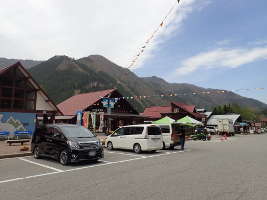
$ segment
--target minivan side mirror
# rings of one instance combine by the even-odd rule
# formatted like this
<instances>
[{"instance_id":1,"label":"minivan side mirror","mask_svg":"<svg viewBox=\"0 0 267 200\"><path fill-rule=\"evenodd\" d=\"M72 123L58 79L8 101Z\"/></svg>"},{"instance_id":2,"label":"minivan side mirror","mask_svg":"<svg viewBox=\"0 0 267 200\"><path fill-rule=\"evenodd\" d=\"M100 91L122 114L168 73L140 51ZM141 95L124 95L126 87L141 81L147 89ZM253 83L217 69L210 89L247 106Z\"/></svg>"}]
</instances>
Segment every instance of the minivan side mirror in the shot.
<instances>
[{"instance_id":1,"label":"minivan side mirror","mask_svg":"<svg viewBox=\"0 0 267 200\"><path fill-rule=\"evenodd\" d=\"M54 136L56 138L60 138L61 136L61 134L59 133L55 133Z\"/></svg>"},{"instance_id":2,"label":"minivan side mirror","mask_svg":"<svg viewBox=\"0 0 267 200\"><path fill-rule=\"evenodd\" d=\"M114 132L110 135L113 137L120 135L117 133L119 132Z\"/></svg>"}]
</instances>

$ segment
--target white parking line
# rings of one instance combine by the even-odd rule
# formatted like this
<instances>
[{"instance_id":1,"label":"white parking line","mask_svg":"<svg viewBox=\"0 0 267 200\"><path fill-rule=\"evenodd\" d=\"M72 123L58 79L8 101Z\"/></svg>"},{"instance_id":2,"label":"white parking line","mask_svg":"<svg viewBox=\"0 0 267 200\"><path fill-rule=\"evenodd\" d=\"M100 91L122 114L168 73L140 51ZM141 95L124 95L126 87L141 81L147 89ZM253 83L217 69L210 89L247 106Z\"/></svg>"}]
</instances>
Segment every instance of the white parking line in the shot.
<instances>
[{"instance_id":1,"label":"white parking line","mask_svg":"<svg viewBox=\"0 0 267 200\"><path fill-rule=\"evenodd\" d=\"M177 152L166 152L166 153L154 155L148 156L143 156L135 158L124 160L112 162L108 161L101 161L105 163L101 164L100 164L88 166L66 170L62 170L52 167L34 162L23 158L18 158L21 160L34 164L51 169L55 170L55 172L46 173L35 175L24 177L17 178L0 181L0 184L5 183L11 182L28 179L45 176L62 173L64 173L81 170L83 169L99 167L103 166L112 165L128 162L137 160L141 160L151 158L157 157L174 154L179 153Z\"/></svg>"},{"instance_id":2,"label":"white parking line","mask_svg":"<svg viewBox=\"0 0 267 200\"><path fill-rule=\"evenodd\" d=\"M132 154L120 152L117 152L105 151L105 153L116 154L124 155L138 157L143 157L143 156Z\"/></svg>"},{"instance_id":3,"label":"white parking line","mask_svg":"<svg viewBox=\"0 0 267 200\"><path fill-rule=\"evenodd\" d=\"M46 165L31 161L24 158L17 158L19 159L26 162L36 165L46 168L59 172L63 172L64 170L59 169Z\"/></svg>"},{"instance_id":4,"label":"white parking line","mask_svg":"<svg viewBox=\"0 0 267 200\"><path fill-rule=\"evenodd\" d=\"M24 177L17 178L4 180L2 181L0 181L0 184L5 183L17 181L22 180L34 178L39 177L50 175L55 174L62 173L64 172L49 172L51 173L46 173L35 175Z\"/></svg>"}]
</instances>

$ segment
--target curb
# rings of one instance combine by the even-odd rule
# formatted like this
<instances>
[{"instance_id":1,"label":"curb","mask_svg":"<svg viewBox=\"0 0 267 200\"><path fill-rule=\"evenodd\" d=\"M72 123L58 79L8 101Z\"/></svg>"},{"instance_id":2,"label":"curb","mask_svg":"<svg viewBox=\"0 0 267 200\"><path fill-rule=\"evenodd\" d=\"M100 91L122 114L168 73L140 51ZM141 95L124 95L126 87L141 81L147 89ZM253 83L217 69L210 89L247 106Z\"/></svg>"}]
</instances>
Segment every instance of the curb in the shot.
<instances>
[{"instance_id":1,"label":"curb","mask_svg":"<svg viewBox=\"0 0 267 200\"><path fill-rule=\"evenodd\" d=\"M24 153L10 154L0 155L0 159L10 158L19 157L23 157L32 155L32 153L30 152L26 152L28 153Z\"/></svg>"}]
</instances>

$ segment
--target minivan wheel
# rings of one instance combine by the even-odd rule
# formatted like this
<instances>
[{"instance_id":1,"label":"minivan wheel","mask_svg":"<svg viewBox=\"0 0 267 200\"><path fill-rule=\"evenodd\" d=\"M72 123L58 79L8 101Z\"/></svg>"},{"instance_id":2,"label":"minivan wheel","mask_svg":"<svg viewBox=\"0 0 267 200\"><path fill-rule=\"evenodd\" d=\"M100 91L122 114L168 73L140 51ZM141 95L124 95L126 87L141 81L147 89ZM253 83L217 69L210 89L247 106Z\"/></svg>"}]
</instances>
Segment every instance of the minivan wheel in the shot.
<instances>
[{"instance_id":1,"label":"minivan wheel","mask_svg":"<svg viewBox=\"0 0 267 200\"><path fill-rule=\"evenodd\" d=\"M69 158L68 154L66 150L63 150L60 154L59 160L62 165L68 165L69 163Z\"/></svg>"},{"instance_id":2,"label":"minivan wheel","mask_svg":"<svg viewBox=\"0 0 267 200\"><path fill-rule=\"evenodd\" d=\"M138 154L141 153L142 149L141 151L141 147L140 144L135 144L133 148L133 151Z\"/></svg>"},{"instance_id":3,"label":"minivan wheel","mask_svg":"<svg viewBox=\"0 0 267 200\"><path fill-rule=\"evenodd\" d=\"M39 147L37 145L34 149L33 154L33 156L35 159L39 159L40 157L39 151Z\"/></svg>"},{"instance_id":4,"label":"minivan wheel","mask_svg":"<svg viewBox=\"0 0 267 200\"><path fill-rule=\"evenodd\" d=\"M107 149L109 150L113 150L113 146L112 142L109 141L107 144Z\"/></svg>"}]
</instances>

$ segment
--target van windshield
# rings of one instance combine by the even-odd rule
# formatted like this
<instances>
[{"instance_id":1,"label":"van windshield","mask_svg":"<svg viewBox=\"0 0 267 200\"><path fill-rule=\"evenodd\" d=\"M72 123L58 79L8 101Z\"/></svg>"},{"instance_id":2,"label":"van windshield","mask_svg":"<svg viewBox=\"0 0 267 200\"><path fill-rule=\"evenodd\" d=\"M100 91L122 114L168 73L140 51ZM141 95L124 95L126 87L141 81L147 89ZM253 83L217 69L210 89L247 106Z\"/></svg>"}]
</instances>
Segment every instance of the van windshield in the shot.
<instances>
[{"instance_id":1,"label":"van windshield","mask_svg":"<svg viewBox=\"0 0 267 200\"><path fill-rule=\"evenodd\" d=\"M61 127L62 130L64 135L68 138L73 138L71 137L80 138L90 138L95 137L95 135L87 129L81 126L65 126Z\"/></svg>"},{"instance_id":2,"label":"van windshield","mask_svg":"<svg viewBox=\"0 0 267 200\"><path fill-rule=\"evenodd\" d=\"M159 127L155 126L149 126L148 129L148 135L161 135L161 129Z\"/></svg>"}]
</instances>

